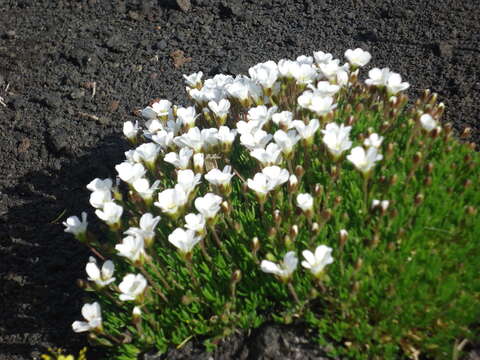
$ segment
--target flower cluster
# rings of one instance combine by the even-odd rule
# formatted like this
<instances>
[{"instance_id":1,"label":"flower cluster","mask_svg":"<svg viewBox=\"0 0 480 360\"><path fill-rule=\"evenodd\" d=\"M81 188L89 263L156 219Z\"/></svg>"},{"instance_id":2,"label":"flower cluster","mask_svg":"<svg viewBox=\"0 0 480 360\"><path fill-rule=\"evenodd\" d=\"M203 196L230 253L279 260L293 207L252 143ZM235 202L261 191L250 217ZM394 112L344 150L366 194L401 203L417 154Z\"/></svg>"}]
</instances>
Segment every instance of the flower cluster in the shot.
<instances>
[{"instance_id":1,"label":"flower cluster","mask_svg":"<svg viewBox=\"0 0 480 360\"><path fill-rule=\"evenodd\" d=\"M75 332L90 331L101 344L115 345L118 352L130 345L139 351L155 347L163 352L169 344L180 344L197 333L219 338L239 327L249 328L271 318L287 322L293 317L304 316L312 326L330 326L336 337L354 341L356 334L367 332L367 328L356 329L368 321L351 320L352 314L345 304L372 309L388 289L376 287L367 277L377 276L383 280L400 271L389 252L384 259L375 255L377 247L393 252L401 246L400 231L416 234L423 223L404 219L414 215L426 195L419 190L419 183L431 184L434 168L427 151L435 151L450 138L438 121L444 109L428 93L413 111L406 113L408 83L387 68L370 70L364 83L359 80L360 69L370 62L371 54L361 49L345 51L345 63L322 51L292 60L269 61L250 67L247 76L217 75L204 81L202 72L184 76L187 92L194 104L187 106L178 106L165 99L155 101L141 111L142 121L126 121L122 132L134 148L125 153L125 161L115 166L117 180L95 178L87 186L91 204L105 234L98 238L87 230L87 215L69 217L64 223L65 230L93 249L97 258L91 257L86 267L87 280L80 283L88 290L96 292L98 301L83 305L82 314L86 321L76 321L72 326ZM336 327L320 320L321 316L353 322L348 326ZM281 313L265 315L273 306L272 300L284 305ZM414 257L416 249L399 251L398 257ZM408 351L411 341L403 337L400 342L403 351ZM407 191L398 190L399 175ZM413 201L405 193L416 191ZM326 313L318 314L319 302ZM382 339L391 335L379 333ZM105 304L103 314L99 303Z\"/></svg>"}]
</instances>

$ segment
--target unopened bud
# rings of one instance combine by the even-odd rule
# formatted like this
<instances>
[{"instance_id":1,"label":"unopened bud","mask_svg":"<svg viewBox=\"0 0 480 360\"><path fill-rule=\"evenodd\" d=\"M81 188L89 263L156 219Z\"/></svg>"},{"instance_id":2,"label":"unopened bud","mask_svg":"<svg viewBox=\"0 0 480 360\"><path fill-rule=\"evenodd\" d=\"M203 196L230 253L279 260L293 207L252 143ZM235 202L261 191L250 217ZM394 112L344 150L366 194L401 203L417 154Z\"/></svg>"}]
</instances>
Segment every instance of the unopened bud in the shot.
<instances>
[{"instance_id":1,"label":"unopened bud","mask_svg":"<svg viewBox=\"0 0 480 360\"><path fill-rule=\"evenodd\" d=\"M425 169L427 173L428 174L432 174L432 173L434 169L434 164L431 162L430 162L426 165Z\"/></svg>"},{"instance_id":2,"label":"unopened bud","mask_svg":"<svg viewBox=\"0 0 480 360\"><path fill-rule=\"evenodd\" d=\"M425 89L422 94L420 98L421 101L423 102L427 102L430 97L431 93L432 92L428 89Z\"/></svg>"},{"instance_id":3,"label":"unopened bud","mask_svg":"<svg viewBox=\"0 0 480 360\"><path fill-rule=\"evenodd\" d=\"M371 245L373 247L377 247L380 242L380 235L379 233L375 233L372 240Z\"/></svg>"},{"instance_id":4,"label":"unopened bud","mask_svg":"<svg viewBox=\"0 0 480 360\"><path fill-rule=\"evenodd\" d=\"M359 133L357 137L357 138L359 142L363 143L366 137L365 134L361 133Z\"/></svg>"},{"instance_id":5,"label":"unopened bud","mask_svg":"<svg viewBox=\"0 0 480 360\"><path fill-rule=\"evenodd\" d=\"M343 199L342 196L336 196L334 199L334 208L338 207L338 205L340 205Z\"/></svg>"},{"instance_id":6,"label":"unopened bud","mask_svg":"<svg viewBox=\"0 0 480 360\"><path fill-rule=\"evenodd\" d=\"M465 163L469 163L472 159L472 156L470 154L466 154L464 157L464 161Z\"/></svg>"},{"instance_id":7,"label":"unopened bud","mask_svg":"<svg viewBox=\"0 0 480 360\"><path fill-rule=\"evenodd\" d=\"M381 132L385 132L390 126L390 122L386 121L384 121L381 126L380 129ZM390 116L390 118L393 118L393 116Z\"/></svg>"},{"instance_id":8,"label":"unopened bud","mask_svg":"<svg viewBox=\"0 0 480 360\"><path fill-rule=\"evenodd\" d=\"M335 165L333 165L330 170L330 176L334 179L338 178L339 172L339 168Z\"/></svg>"},{"instance_id":9,"label":"unopened bud","mask_svg":"<svg viewBox=\"0 0 480 360\"><path fill-rule=\"evenodd\" d=\"M473 152L476 148L476 143L472 142L470 144L469 142L469 147Z\"/></svg>"},{"instance_id":10,"label":"unopened bud","mask_svg":"<svg viewBox=\"0 0 480 360\"><path fill-rule=\"evenodd\" d=\"M287 249L291 248L292 244L292 240L290 236L289 235L285 235L284 239L284 243Z\"/></svg>"},{"instance_id":11,"label":"unopened bud","mask_svg":"<svg viewBox=\"0 0 480 360\"><path fill-rule=\"evenodd\" d=\"M295 168L295 175L299 178L300 178L304 175L305 171L303 167L301 165L297 165Z\"/></svg>"},{"instance_id":12,"label":"unopened bud","mask_svg":"<svg viewBox=\"0 0 480 360\"><path fill-rule=\"evenodd\" d=\"M255 255L258 251L260 248L260 242L258 238L259 237L254 237L252 240L252 251L254 254Z\"/></svg>"},{"instance_id":13,"label":"unopened bud","mask_svg":"<svg viewBox=\"0 0 480 360\"><path fill-rule=\"evenodd\" d=\"M387 146L386 151L386 155L387 159L390 159L393 155L395 147L395 144L393 143L388 143Z\"/></svg>"},{"instance_id":14,"label":"unopened bud","mask_svg":"<svg viewBox=\"0 0 480 360\"><path fill-rule=\"evenodd\" d=\"M289 178L289 191L291 192L295 192L297 190L298 186L298 179L296 175L292 174Z\"/></svg>"},{"instance_id":15,"label":"unopened bud","mask_svg":"<svg viewBox=\"0 0 480 360\"><path fill-rule=\"evenodd\" d=\"M237 233L241 233L243 229L242 225L238 222L235 222L234 224L234 228Z\"/></svg>"},{"instance_id":16,"label":"unopened bud","mask_svg":"<svg viewBox=\"0 0 480 360\"><path fill-rule=\"evenodd\" d=\"M462 132L462 133L460 137L463 139L465 139L471 136L472 130L470 127L466 127Z\"/></svg>"},{"instance_id":17,"label":"unopened bud","mask_svg":"<svg viewBox=\"0 0 480 360\"><path fill-rule=\"evenodd\" d=\"M273 238L274 240L277 234L277 229L275 227L271 227L268 232L268 237L273 240Z\"/></svg>"},{"instance_id":18,"label":"unopened bud","mask_svg":"<svg viewBox=\"0 0 480 360\"><path fill-rule=\"evenodd\" d=\"M413 157L413 162L415 165L419 164L420 160L421 162L422 157L422 153L420 152L416 152Z\"/></svg>"},{"instance_id":19,"label":"unopened bud","mask_svg":"<svg viewBox=\"0 0 480 360\"><path fill-rule=\"evenodd\" d=\"M354 294L358 293L358 292L360 288L360 283L357 281L356 280L353 284L352 289L352 293Z\"/></svg>"},{"instance_id":20,"label":"unopened bud","mask_svg":"<svg viewBox=\"0 0 480 360\"><path fill-rule=\"evenodd\" d=\"M441 128L439 127L437 127L431 131L430 134L430 135L432 139L436 139L440 134L441 132ZM446 134L445 139L447 139L449 138L449 134L447 132Z\"/></svg>"},{"instance_id":21,"label":"unopened bud","mask_svg":"<svg viewBox=\"0 0 480 360\"><path fill-rule=\"evenodd\" d=\"M416 195L414 201L416 205L420 205L423 201L424 199L424 195L420 193Z\"/></svg>"},{"instance_id":22,"label":"unopened bud","mask_svg":"<svg viewBox=\"0 0 480 360\"><path fill-rule=\"evenodd\" d=\"M463 185L465 189L466 189L472 185L473 184L472 180L468 179L466 179Z\"/></svg>"},{"instance_id":23,"label":"unopened bud","mask_svg":"<svg viewBox=\"0 0 480 360\"><path fill-rule=\"evenodd\" d=\"M444 126L444 130L447 135L451 133L453 129L453 127L452 123L446 123Z\"/></svg>"},{"instance_id":24,"label":"unopened bud","mask_svg":"<svg viewBox=\"0 0 480 360\"><path fill-rule=\"evenodd\" d=\"M351 126L356 122L356 118L352 115L348 117L347 122L347 126Z\"/></svg>"},{"instance_id":25,"label":"unopened bud","mask_svg":"<svg viewBox=\"0 0 480 360\"><path fill-rule=\"evenodd\" d=\"M354 266L357 271L361 269L363 265L363 260L362 258L358 258Z\"/></svg>"},{"instance_id":26,"label":"unopened bud","mask_svg":"<svg viewBox=\"0 0 480 360\"><path fill-rule=\"evenodd\" d=\"M291 240L295 240L295 239L298 235L299 231L298 224L297 226L296 224L292 226L290 230L290 237L293 239Z\"/></svg>"},{"instance_id":27,"label":"unopened bud","mask_svg":"<svg viewBox=\"0 0 480 360\"><path fill-rule=\"evenodd\" d=\"M339 245L342 250L348 238L348 234L347 230L343 229L341 229L339 233Z\"/></svg>"},{"instance_id":28,"label":"unopened bud","mask_svg":"<svg viewBox=\"0 0 480 360\"><path fill-rule=\"evenodd\" d=\"M317 233L319 232L320 228L319 224L316 222L313 223L311 228L312 232Z\"/></svg>"},{"instance_id":29,"label":"unopened bud","mask_svg":"<svg viewBox=\"0 0 480 360\"><path fill-rule=\"evenodd\" d=\"M322 211L320 215L321 215L321 217L325 220L323 221L327 222L331 219L332 215L332 211L329 209L325 209L327 210Z\"/></svg>"},{"instance_id":30,"label":"unopened bud","mask_svg":"<svg viewBox=\"0 0 480 360\"><path fill-rule=\"evenodd\" d=\"M472 216L477 214L477 209L474 207L470 205L466 207L466 211L467 215L471 215Z\"/></svg>"},{"instance_id":31,"label":"unopened bud","mask_svg":"<svg viewBox=\"0 0 480 360\"><path fill-rule=\"evenodd\" d=\"M221 204L221 208L222 210L225 214L229 214L231 209L231 208L228 202L227 201L223 201Z\"/></svg>"},{"instance_id":32,"label":"unopened bud","mask_svg":"<svg viewBox=\"0 0 480 360\"><path fill-rule=\"evenodd\" d=\"M239 282L241 279L242 275L241 271L237 269L237 270L234 271L231 278L231 282L235 284Z\"/></svg>"},{"instance_id":33,"label":"unopened bud","mask_svg":"<svg viewBox=\"0 0 480 360\"><path fill-rule=\"evenodd\" d=\"M88 284L85 280L81 279L77 279L76 282L77 286L82 289L84 289L88 288L89 285Z\"/></svg>"},{"instance_id":34,"label":"unopened bud","mask_svg":"<svg viewBox=\"0 0 480 360\"><path fill-rule=\"evenodd\" d=\"M135 306L133 309L132 314L132 322L135 326L136 325L141 321L141 317L142 313L141 309L139 306Z\"/></svg>"},{"instance_id":35,"label":"unopened bud","mask_svg":"<svg viewBox=\"0 0 480 360\"><path fill-rule=\"evenodd\" d=\"M280 215L280 210L276 209L275 211L274 209L274 213L273 215L274 221L277 226L279 226L282 220L281 213Z\"/></svg>"},{"instance_id":36,"label":"unopened bud","mask_svg":"<svg viewBox=\"0 0 480 360\"><path fill-rule=\"evenodd\" d=\"M431 186L433 181L432 177L431 176L427 176L424 180L424 185L427 186Z\"/></svg>"},{"instance_id":37,"label":"unopened bud","mask_svg":"<svg viewBox=\"0 0 480 360\"><path fill-rule=\"evenodd\" d=\"M358 114L362 112L364 108L364 107L362 103L358 103L355 107L354 110L355 108L355 113Z\"/></svg>"},{"instance_id":38,"label":"unopened bud","mask_svg":"<svg viewBox=\"0 0 480 360\"><path fill-rule=\"evenodd\" d=\"M351 104L349 103L345 106L344 111L346 114L350 114L353 110L353 108Z\"/></svg>"},{"instance_id":39,"label":"unopened bud","mask_svg":"<svg viewBox=\"0 0 480 360\"><path fill-rule=\"evenodd\" d=\"M324 189L323 185L322 185L318 183L316 184L315 185L314 192L316 197L318 197L322 195L324 190Z\"/></svg>"},{"instance_id":40,"label":"unopened bud","mask_svg":"<svg viewBox=\"0 0 480 360\"><path fill-rule=\"evenodd\" d=\"M242 185L242 189L243 193L248 193L249 188L247 182L244 182Z\"/></svg>"},{"instance_id":41,"label":"unopened bud","mask_svg":"<svg viewBox=\"0 0 480 360\"><path fill-rule=\"evenodd\" d=\"M399 175L396 174L392 175L392 176L389 181L389 185L392 186L396 184L397 184L398 180L398 176Z\"/></svg>"},{"instance_id":42,"label":"unopened bud","mask_svg":"<svg viewBox=\"0 0 480 360\"><path fill-rule=\"evenodd\" d=\"M429 106L430 105L434 105L436 103L438 95L437 93L432 93L428 101Z\"/></svg>"}]
</instances>

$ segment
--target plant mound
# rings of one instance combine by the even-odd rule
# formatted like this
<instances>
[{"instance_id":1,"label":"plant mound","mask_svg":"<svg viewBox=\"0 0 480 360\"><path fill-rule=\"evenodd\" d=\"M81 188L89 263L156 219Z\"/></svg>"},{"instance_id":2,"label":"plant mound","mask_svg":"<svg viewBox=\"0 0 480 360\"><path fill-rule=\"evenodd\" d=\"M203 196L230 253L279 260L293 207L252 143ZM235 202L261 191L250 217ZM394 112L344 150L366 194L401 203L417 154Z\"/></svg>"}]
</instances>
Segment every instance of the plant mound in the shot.
<instances>
[{"instance_id":1,"label":"plant mound","mask_svg":"<svg viewBox=\"0 0 480 360\"><path fill-rule=\"evenodd\" d=\"M450 358L458 355L466 339L474 340L472 326L480 314L479 242L480 222L475 218L480 204L479 159L473 145L454 139L451 125L439 123L444 107L428 90L411 106L407 106L407 83L387 68L369 70L367 79L361 80L360 69L368 63L372 55L359 49L345 51L346 64L321 51L292 60L269 61L251 67L248 76L217 75L203 81L201 72L184 77L193 106L179 107L164 99L154 101L142 111L143 124L125 122L123 132L135 148L125 153L126 161L116 166L117 180L95 178L87 187L91 192L90 202L102 224L95 234L87 228L87 216L71 217L65 222L66 230L92 249L94 255L85 267L89 279L80 283L92 295L82 309L83 320L72 323L74 332L88 331L92 342L109 347L110 358L133 359L146 350L164 352L171 345L180 346L194 337L202 338L209 347L238 329L256 328L266 321L307 324L312 330L319 344L328 346L331 355L354 359L395 359L406 357Z\"/></svg>"}]
</instances>

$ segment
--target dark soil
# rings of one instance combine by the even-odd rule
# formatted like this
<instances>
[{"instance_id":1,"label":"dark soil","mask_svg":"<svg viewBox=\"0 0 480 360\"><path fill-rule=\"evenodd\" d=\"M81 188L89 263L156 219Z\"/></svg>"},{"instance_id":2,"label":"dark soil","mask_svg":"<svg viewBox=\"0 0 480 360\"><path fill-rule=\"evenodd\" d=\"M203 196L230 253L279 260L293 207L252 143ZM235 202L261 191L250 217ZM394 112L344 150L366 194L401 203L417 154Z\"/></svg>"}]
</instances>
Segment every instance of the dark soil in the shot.
<instances>
[{"instance_id":1,"label":"dark soil","mask_svg":"<svg viewBox=\"0 0 480 360\"><path fill-rule=\"evenodd\" d=\"M347 48L361 47L373 53L372 66L388 66L412 84L409 94L414 97L424 88L431 88L447 106L445 120L453 122L457 130L472 126L472 141L480 142L480 6L477 0L395 1L365 0L192 0L190 12L180 11L175 1L63 0L0 0L0 98L0 163L0 359L35 359L48 346L61 346L74 351L84 345L87 339L72 332L70 323L79 318L84 294L75 284L76 278L83 278L88 252L63 231L61 223L66 217L88 208L86 184L95 177L112 176L114 165L122 160L125 144L120 137L123 121L136 119L135 112L156 96L186 104L182 75L201 70L208 76L218 73L245 73L250 66L262 61L289 58L319 50L328 51L341 58ZM260 331L232 337L215 354L215 359L322 359L319 350L302 342L306 337L291 329L267 327ZM168 359L208 359L199 346L190 343L180 352L170 352Z\"/></svg>"}]
</instances>

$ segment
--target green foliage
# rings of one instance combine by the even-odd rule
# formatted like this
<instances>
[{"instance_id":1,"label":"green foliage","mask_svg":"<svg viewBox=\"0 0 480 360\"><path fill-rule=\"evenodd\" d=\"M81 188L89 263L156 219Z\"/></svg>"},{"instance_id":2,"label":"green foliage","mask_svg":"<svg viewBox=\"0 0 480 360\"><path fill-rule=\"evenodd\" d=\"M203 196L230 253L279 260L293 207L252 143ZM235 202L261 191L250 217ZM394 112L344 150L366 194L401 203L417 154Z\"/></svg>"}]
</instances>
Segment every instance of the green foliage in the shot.
<instances>
[{"instance_id":1,"label":"green foliage","mask_svg":"<svg viewBox=\"0 0 480 360\"><path fill-rule=\"evenodd\" d=\"M476 338L472 325L480 318L479 238L480 228L477 213L480 203L480 157L472 145L455 139L449 123L427 133L419 122L420 115L427 113L438 119L444 109L428 91L409 108L405 94L391 99L383 88L368 87L354 79L351 86L341 89L336 99L338 106L332 113L320 117L321 129L329 122L352 125L353 147L360 145L373 132L385 137L379 151L384 157L368 176L363 176L344 156L335 161L329 154L318 130L312 144L298 143L291 159L281 165L291 173L297 172L299 187L285 185L270 193L262 206L254 193L243 183L259 171L260 167L236 138L230 152L216 151L215 167L232 166L239 175L232 178L232 193L225 198L227 205L208 229L204 242L195 247L191 259L180 254L168 240L169 234L184 224L182 216L175 219L161 213L158 208L143 201L131 187L118 187L115 191L124 212L121 227L108 227L98 241L90 237L89 244L115 261L117 280L128 273L143 273L149 282L145 296L138 302L122 302L118 300L118 288L113 284L96 292L95 297L102 305L103 329L95 334L96 341L109 346L109 358L134 359L140 352L155 349L162 352L172 345L181 346L194 337L205 340L207 346L240 329L254 328L269 320L287 323L303 322L317 330L319 344L335 343L332 355L355 359L398 359L404 357L416 358L421 354L431 359L445 359L453 357L458 340ZM300 256L303 250L314 250L320 243L333 248L334 263L327 266L321 281L299 266L290 281L283 281L260 270L260 263L264 258L279 263L287 251L293 251ZM146 250L151 260L135 265L116 255L114 248L129 227L138 224L140 216L147 211L161 216L153 246ZM291 109L295 118L308 122L313 114L296 106L296 99L306 88L287 82L279 94L269 98L280 110ZM175 170L160 158L154 171L149 172L149 179L162 178L161 190L174 186ZM310 219L295 205L297 193L308 193L314 195L314 213ZM249 109L232 100L232 111L226 123L233 128ZM197 196L219 190L202 180L196 191ZM136 304L142 310L141 318L134 320L131 312ZM388 206L371 207L374 199L389 201ZM203 114L196 121L206 127L213 125ZM192 198L181 215L194 210ZM269 132L274 133L278 126L269 122ZM341 229L347 229L348 235L340 236ZM298 234L291 230L294 225L298 225ZM258 238L258 247L251 241Z\"/></svg>"}]
</instances>

